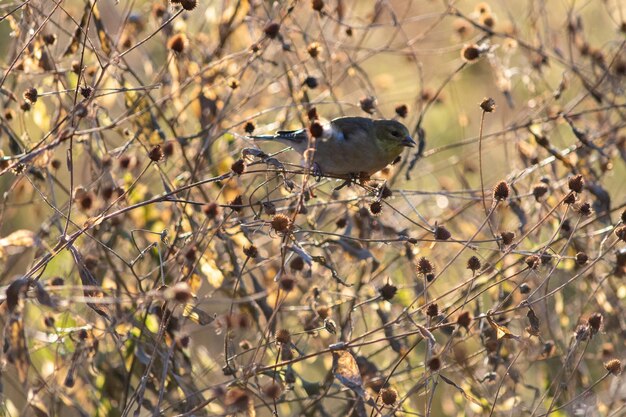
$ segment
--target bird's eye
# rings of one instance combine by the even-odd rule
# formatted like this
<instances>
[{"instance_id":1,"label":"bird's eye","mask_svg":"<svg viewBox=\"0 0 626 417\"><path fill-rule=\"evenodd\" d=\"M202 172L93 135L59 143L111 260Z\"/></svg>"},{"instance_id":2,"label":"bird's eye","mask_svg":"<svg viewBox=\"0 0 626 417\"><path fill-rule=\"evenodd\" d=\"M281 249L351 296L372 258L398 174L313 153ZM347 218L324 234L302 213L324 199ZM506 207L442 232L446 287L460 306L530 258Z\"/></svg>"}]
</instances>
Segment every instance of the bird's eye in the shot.
<instances>
[{"instance_id":1,"label":"bird's eye","mask_svg":"<svg viewBox=\"0 0 626 417\"><path fill-rule=\"evenodd\" d=\"M392 130L391 135L397 138L398 138L402 135L397 131L393 131Z\"/></svg>"}]
</instances>

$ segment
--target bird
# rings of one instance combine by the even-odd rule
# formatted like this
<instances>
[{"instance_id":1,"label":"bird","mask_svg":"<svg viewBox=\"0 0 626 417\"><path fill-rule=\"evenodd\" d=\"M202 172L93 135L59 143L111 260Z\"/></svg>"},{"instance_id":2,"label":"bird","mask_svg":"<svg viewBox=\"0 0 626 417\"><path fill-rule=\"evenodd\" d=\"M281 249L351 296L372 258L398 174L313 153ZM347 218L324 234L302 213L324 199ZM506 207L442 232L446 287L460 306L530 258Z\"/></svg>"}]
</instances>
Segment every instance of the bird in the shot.
<instances>
[{"instance_id":1,"label":"bird","mask_svg":"<svg viewBox=\"0 0 626 417\"><path fill-rule=\"evenodd\" d=\"M354 178L364 174L368 177L384 168L398 157L406 147L412 147L416 145L407 128L400 121L389 119L380 119L376 120L364 117L349 116L336 118L323 125L322 135L314 141L313 171L319 176L326 175L342 178ZM248 136L253 139L274 141L289 146L302 155L309 149L310 145L309 139L311 135L308 129L303 128L296 130L278 130L275 134Z\"/></svg>"}]
</instances>

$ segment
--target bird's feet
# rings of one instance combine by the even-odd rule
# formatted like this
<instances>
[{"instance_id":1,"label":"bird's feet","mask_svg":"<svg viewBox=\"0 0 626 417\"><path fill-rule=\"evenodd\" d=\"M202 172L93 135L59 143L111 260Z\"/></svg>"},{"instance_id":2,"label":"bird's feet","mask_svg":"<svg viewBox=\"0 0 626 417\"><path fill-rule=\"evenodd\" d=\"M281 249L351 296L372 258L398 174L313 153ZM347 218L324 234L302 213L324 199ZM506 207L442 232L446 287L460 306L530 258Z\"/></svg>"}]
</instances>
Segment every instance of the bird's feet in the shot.
<instances>
[{"instance_id":1,"label":"bird's feet","mask_svg":"<svg viewBox=\"0 0 626 417\"><path fill-rule=\"evenodd\" d=\"M312 174L317 182L320 182L322 178L324 175L321 169L321 168L317 162L314 162L312 168Z\"/></svg>"},{"instance_id":2,"label":"bird's feet","mask_svg":"<svg viewBox=\"0 0 626 417\"><path fill-rule=\"evenodd\" d=\"M342 189L347 186L351 186L353 184L358 180L361 178L360 174L354 173L350 173L349 175L348 173L348 178L341 184L338 187L334 188L334 191L338 191Z\"/></svg>"}]
</instances>

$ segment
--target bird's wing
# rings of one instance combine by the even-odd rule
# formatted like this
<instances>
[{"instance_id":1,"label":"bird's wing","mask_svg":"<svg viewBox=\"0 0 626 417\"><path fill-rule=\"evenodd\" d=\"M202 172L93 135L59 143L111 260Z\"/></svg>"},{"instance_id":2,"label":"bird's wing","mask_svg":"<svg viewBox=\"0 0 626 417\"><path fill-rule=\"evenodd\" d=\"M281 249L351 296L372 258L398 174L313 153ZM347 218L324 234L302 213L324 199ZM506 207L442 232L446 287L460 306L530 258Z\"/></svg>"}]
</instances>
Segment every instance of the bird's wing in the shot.
<instances>
[{"instance_id":1,"label":"bird's wing","mask_svg":"<svg viewBox=\"0 0 626 417\"><path fill-rule=\"evenodd\" d=\"M349 141L359 139L368 138L373 128L373 123L371 119L360 117L340 117L342 118L337 118L331 121L330 126L330 131L328 135L329 139L333 139L339 141Z\"/></svg>"},{"instance_id":2,"label":"bird's wing","mask_svg":"<svg viewBox=\"0 0 626 417\"><path fill-rule=\"evenodd\" d=\"M305 129L297 129L299 130L283 131L277 131L275 135L274 134L274 139L280 140L284 140L289 142L294 141L292 142L300 143L308 140L307 134Z\"/></svg>"}]
</instances>

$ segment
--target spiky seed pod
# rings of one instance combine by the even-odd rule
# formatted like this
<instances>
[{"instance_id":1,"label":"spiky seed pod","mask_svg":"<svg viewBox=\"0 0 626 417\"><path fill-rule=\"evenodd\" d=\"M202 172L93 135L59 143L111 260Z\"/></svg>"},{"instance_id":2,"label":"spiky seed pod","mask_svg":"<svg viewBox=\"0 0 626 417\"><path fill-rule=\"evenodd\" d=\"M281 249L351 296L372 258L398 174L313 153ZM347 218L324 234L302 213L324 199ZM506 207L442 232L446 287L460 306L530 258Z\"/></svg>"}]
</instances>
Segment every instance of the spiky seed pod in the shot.
<instances>
[{"instance_id":1,"label":"spiky seed pod","mask_svg":"<svg viewBox=\"0 0 626 417\"><path fill-rule=\"evenodd\" d=\"M510 188L507 182L505 181L501 181L494 187L493 192L493 197L496 201L500 201L505 200L509 197L510 193Z\"/></svg>"},{"instance_id":2,"label":"spiky seed pod","mask_svg":"<svg viewBox=\"0 0 626 417\"><path fill-rule=\"evenodd\" d=\"M459 315L457 319L457 323L460 327L464 327L467 331L472 320L472 317L469 311L465 311Z\"/></svg>"},{"instance_id":3,"label":"spiky seed pod","mask_svg":"<svg viewBox=\"0 0 626 417\"><path fill-rule=\"evenodd\" d=\"M422 257L418 259L417 264L417 272L424 275L430 273L434 270L434 268L430 260L429 261L426 257Z\"/></svg>"},{"instance_id":4,"label":"spiky seed pod","mask_svg":"<svg viewBox=\"0 0 626 417\"><path fill-rule=\"evenodd\" d=\"M237 175L242 175L245 171L246 165L243 159L237 159L231 166L231 171Z\"/></svg>"},{"instance_id":5,"label":"spiky seed pod","mask_svg":"<svg viewBox=\"0 0 626 417\"><path fill-rule=\"evenodd\" d=\"M475 61L479 58L481 54L480 50L478 46L474 44L470 44L472 45L466 45L462 48L461 53L461 57L467 62L471 62Z\"/></svg>"},{"instance_id":6,"label":"spiky seed pod","mask_svg":"<svg viewBox=\"0 0 626 417\"><path fill-rule=\"evenodd\" d=\"M581 193L583 191L584 181L583 177L581 174L568 178L568 188L572 191L577 193Z\"/></svg>"},{"instance_id":7,"label":"spiky seed pod","mask_svg":"<svg viewBox=\"0 0 626 417\"><path fill-rule=\"evenodd\" d=\"M385 285L380 288L379 289L379 293L382 298L387 301L389 301L394 297L397 292L398 288L392 284L386 283Z\"/></svg>"},{"instance_id":8,"label":"spiky seed pod","mask_svg":"<svg viewBox=\"0 0 626 417\"><path fill-rule=\"evenodd\" d=\"M605 369L610 373L615 376L617 376L621 374L622 370L622 365L620 360L618 359L612 359L604 364Z\"/></svg>"},{"instance_id":9,"label":"spiky seed pod","mask_svg":"<svg viewBox=\"0 0 626 417\"><path fill-rule=\"evenodd\" d=\"M243 249L244 254L248 257L252 259L257 258L259 254L258 252L258 248L256 246L252 245L250 245L250 246Z\"/></svg>"},{"instance_id":10,"label":"spiky seed pod","mask_svg":"<svg viewBox=\"0 0 626 417\"><path fill-rule=\"evenodd\" d=\"M395 109L395 112L398 116L402 118L406 118L408 114L408 109L407 105L403 104L400 104L402 105L398 105Z\"/></svg>"},{"instance_id":11,"label":"spiky seed pod","mask_svg":"<svg viewBox=\"0 0 626 417\"><path fill-rule=\"evenodd\" d=\"M275 337L277 343L283 344L285 345L290 344L291 340L291 334L289 330L285 329L281 329L276 332Z\"/></svg>"},{"instance_id":12,"label":"spiky seed pod","mask_svg":"<svg viewBox=\"0 0 626 417\"><path fill-rule=\"evenodd\" d=\"M439 225L435 227L434 234L435 239L439 241L443 241L447 240L451 238L451 234L444 226L440 225Z\"/></svg>"},{"instance_id":13,"label":"spiky seed pod","mask_svg":"<svg viewBox=\"0 0 626 417\"><path fill-rule=\"evenodd\" d=\"M272 219L270 223L272 229L279 233L285 233L290 229L291 225L291 220L286 215L282 214L276 214Z\"/></svg>"},{"instance_id":14,"label":"spiky seed pod","mask_svg":"<svg viewBox=\"0 0 626 417\"><path fill-rule=\"evenodd\" d=\"M182 53L185 49L187 45L188 41L186 35L182 33L178 33L170 37L167 42L167 48L178 54Z\"/></svg>"},{"instance_id":15,"label":"spiky seed pod","mask_svg":"<svg viewBox=\"0 0 626 417\"><path fill-rule=\"evenodd\" d=\"M481 267L481 263L478 257L474 256L472 256L468 259L467 264L467 269L468 269L474 272L480 269Z\"/></svg>"},{"instance_id":16,"label":"spiky seed pod","mask_svg":"<svg viewBox=\"0 0 626 417\"><path fill-rule=\"evenodd\" d=\"M295 279L294 279L290 277L282 277L279 282L280 288L286 292L291 292L295 287L296 283Z\"/></svg>"},{"instance_id":17,"label":"spiky seed pod","mask_svg":"<svg viewBox=\"0 0 626 417\"><path fill-rule=\"evenodd\" d=\"M380 395L382 402L386 405L391 406L395 404L398 398L398 392L393 388L385 388L381 390Z\"/></svg>"},{"instance_id":18,"label":"spiky seed pod","mask_svg":"<svg viewBox=\"0 0 626 417\"><path fill-rule=\"evenodd\" d=\"M496 105L495 100L492 98L484 98L482 102L480 104L481 109L485 112L488 113L495 111Z\"/></svg>"},{"instance_id":19,"label":"spiky seed pod","mask_svg":"<svg viewBox=\"0 0 626 417\"><path fill-rule=\"evenodd\" d=\"M268 38L272 39L276 38L279 34L280 30L280 24L274 22L270 22L265 26L264 31L265 34Z\"/></svg>"},{"instance_id":20,"label":"spiky seed pod","mask_svg":"<svg viewBox=\"0 0 626 417\"><path fill-rule=\"evenodd\" d=\"M438 305L435 303L428 305L426 312L427 315L431 317L435 317L439 314L438 309Z\"/></svg>"}]
</instances>

